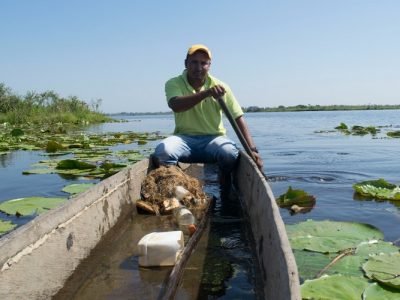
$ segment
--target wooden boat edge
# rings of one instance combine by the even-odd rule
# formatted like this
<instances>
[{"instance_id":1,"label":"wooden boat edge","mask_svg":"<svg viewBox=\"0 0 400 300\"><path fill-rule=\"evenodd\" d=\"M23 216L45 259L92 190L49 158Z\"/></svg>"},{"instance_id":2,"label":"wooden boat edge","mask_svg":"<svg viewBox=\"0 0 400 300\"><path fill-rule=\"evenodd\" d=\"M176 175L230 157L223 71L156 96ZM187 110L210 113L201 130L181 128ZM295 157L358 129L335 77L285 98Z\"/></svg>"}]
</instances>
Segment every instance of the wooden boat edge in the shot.
<instances>
[{"instance_id":1,"label":"wooden boat edge","mask_svg":"<svg viewBox=\"0 0 400 300\"><path fill-rule=\"evenodd\" d=\"M286 299L301 300L299 277L296 263L278 207L271 189L263 174L259 170L256 165L246 153L241 152L238 166L235 172L235 186L237 187L240 199L250 223L259 263L262 275L262 280L264 288L264 296L268 299Z\"/></svg>"},{"instance_id":2,"label":"wooden boat edge","mask_svg":"<svg viewBox=\"0 0 400 300\"><path fill-rule=\"evenodd\" d=\"M150 162L145 159L104 180L87 191L68 201L65 205L41 215L0 239L0 299L20 298L25 299L50 297L57 292L79 264L99 242L101 238L117 221L124 214L130 214L135 208L135 202L140 196L140 188L142 179L146 176ZM48 255L48 253L59 253L56 255Z\"/></svg>"}]
</instances>

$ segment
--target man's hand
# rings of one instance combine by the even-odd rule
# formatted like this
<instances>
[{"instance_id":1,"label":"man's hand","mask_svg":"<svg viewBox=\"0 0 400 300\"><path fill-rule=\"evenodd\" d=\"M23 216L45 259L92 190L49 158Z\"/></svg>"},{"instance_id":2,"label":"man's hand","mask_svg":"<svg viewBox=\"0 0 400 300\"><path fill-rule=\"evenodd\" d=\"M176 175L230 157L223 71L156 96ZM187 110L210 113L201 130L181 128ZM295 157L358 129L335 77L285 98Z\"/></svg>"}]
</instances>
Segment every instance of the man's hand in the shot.
<instances>
[{"instance_id":1,"label":"man's hand","mask_svg":"<svg viewBox=\"0 0 400 300\"><path fill-rule=\"evenodd\" d=\"M258 154L260 153L253 152L253 154L255 158L255 162L258 167L261 171L262 173L263 171L263 161L260 155Z\"/></svg>"},{"instance_id":2,"label":"man's hand","mask_svg":"<svg viewBox=\"0 0 400 300\"><path fill-rule=\"evenodd\" d=\"M216 85L212 87L208 90L208 91L210 95L211 96L216 99L220 98L220 97L224 96L225 92L226 92L224 87L221 85Z\"/></svg>"}]
</instances>

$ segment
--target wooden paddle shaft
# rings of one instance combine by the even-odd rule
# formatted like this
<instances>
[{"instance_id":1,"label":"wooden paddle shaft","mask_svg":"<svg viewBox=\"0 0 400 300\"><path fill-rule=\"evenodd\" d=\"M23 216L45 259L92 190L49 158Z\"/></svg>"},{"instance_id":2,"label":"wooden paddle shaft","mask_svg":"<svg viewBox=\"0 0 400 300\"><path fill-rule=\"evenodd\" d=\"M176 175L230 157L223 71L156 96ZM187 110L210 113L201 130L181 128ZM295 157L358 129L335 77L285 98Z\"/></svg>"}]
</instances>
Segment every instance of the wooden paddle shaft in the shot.
<instances>
[{"instance_id":1,"label":"wooden paddle shaft","mask_svg":"<svg viewBox=\"0 0 400 300\"><path fill-rule=\"evenodd\" d=\"M253 160L255 162L256 162L256 158L255 156L243 135L235 120L234 120L232 115L228 109L225 102L222 98L218 98L217 100L219 104L224 112L235 132L246 152Z\"/></svg>"}]
</instances>

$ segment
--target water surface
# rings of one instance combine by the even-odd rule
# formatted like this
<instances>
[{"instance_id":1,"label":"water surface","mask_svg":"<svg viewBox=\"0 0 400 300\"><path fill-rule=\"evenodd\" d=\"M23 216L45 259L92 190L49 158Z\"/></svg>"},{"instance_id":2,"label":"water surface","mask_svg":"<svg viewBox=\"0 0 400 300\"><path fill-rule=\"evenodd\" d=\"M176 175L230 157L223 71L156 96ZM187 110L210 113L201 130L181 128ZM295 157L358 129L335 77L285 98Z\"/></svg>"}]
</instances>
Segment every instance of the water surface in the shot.
<instances>
[{"instance_id":1,"label":"water surface","mask_svg":"<svg viewBox=\"0 0 400 300\"><path fill-rule=\"evenodd\" d=\"M268 178L275 196L282 194L291 186L296 189L302 189L316 197L317 201L315 208L309 213L292 215L285 209L280 210L285 223L290 224L309 219L320 220L353 221L367 223L375 226L384 232L385 240L400 243L400 203L360 199L354 196L352 185L361 181L383 178L392 183L400 184L399 169L400 139L386 138L385 132L389 130L400 130L399 110L381 111L295 112L287 113L258 113L246 114L247 121L264 162L264 171ZM241 216L234 213L240 209L225 207L219 201L215 208L215 213L211 222L216 226L210 237L218 245L210 252L229 261L231 268L225 282L225 290L213 296L221 298L255 298L256 278L257 271L252 266L254 262L246 238L247 232ZM22 171L30 169L30 165L43 158L40 152L18 151L0 156L0 202L8 199L31 196L63 196L62 187L74 182L56 175L22 175ZM151 132L157 131L166 135L172 133L174 124L172 115L143 115L123 117L129 122L103 124L87 129L93 132L115 132L128 131ZM133 254L122 262L116 263L113 267L120 281L106 281L112 277L103 277L112 272L99 273L92 282L96 287L96 280L103 280L105 284L119 286L107 294L107 299L123 295L129 296L135 276L144 276L145 280L150 280L145 273L136 270L135 275L132 270L136 262ZM382 132L376 136L348 136L336 131L330 132L342 122L350 126L356 125L367 126L383 126ZM237 141L233 131L226 121L229 135ZM21 225L32 218L20 218L16 222ZM134 247L135 241L126 241L125 248ZM88 294L83 293L75 299L89 299ZM105 263L111 265L116 261L110 256ZM215 186L215 180L210 176L211 186ZM154 147L157 142L151 142L150 146ZM208 287L203 287L203 296ZM191 285L184 280L184 284ZM183 297L190 297L190 293Z\"/></svg>"}]
</instances>

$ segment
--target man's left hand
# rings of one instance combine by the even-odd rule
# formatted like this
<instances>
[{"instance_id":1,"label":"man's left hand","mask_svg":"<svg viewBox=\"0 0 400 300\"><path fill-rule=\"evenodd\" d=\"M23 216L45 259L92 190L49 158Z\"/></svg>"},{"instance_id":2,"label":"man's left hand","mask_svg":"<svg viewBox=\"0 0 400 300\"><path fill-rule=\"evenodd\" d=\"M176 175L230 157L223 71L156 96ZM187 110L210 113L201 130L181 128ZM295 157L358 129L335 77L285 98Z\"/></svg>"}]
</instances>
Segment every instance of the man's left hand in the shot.
<instances>
[{"instance_id":1,"label":"man's left hand","mask_svg":"<svg viewBox=\"0 0 400 300\"><path fill-rule=\"evenodd\" d=\"M260 153L252 152L254 156L256 165L257 165L259 169L263 172L263 161L260 155L258 154Z\"/></svg>"}]
</instances>

